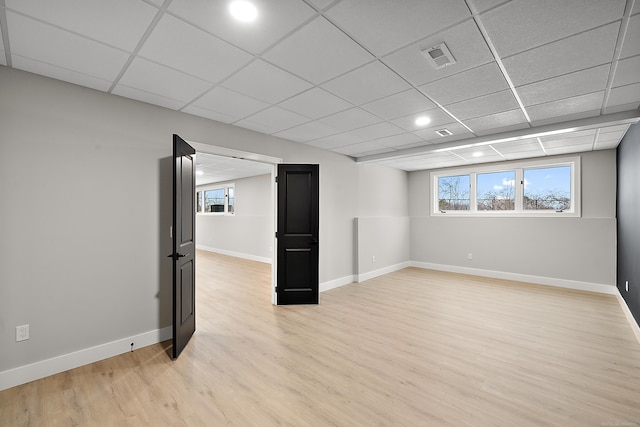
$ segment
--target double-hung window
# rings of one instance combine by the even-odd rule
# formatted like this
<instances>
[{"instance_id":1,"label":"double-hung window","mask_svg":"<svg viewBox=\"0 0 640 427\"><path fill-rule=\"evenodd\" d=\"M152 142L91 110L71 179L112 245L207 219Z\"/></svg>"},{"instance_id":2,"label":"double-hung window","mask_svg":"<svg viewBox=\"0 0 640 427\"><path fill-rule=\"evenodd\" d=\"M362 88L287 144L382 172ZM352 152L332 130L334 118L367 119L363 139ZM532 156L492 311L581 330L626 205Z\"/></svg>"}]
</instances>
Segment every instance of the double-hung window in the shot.
<instances>
[{"instance_id":1,"label":"double-hung window","mask_svg":"<svg viewBox=\"0 0 640 427\"><path fill-rule=\"evenodd\" d=\"M452 169L431 173L432 197L432 215L457 216L580 216L580 157L571 157L530 161Z\"/></svg>"},{"instance_id":2,"label":"double-hung window","mask_svg":"<svg viewBox=\"0 0 640 427\"><path fill-rule=\"evenodd\" d=\"M228 214L235 214L235 188L234 184L226 184L223 186L209 186L197 191L196 196L196 201L197 213Z\"/></svg>"}]
</instances>

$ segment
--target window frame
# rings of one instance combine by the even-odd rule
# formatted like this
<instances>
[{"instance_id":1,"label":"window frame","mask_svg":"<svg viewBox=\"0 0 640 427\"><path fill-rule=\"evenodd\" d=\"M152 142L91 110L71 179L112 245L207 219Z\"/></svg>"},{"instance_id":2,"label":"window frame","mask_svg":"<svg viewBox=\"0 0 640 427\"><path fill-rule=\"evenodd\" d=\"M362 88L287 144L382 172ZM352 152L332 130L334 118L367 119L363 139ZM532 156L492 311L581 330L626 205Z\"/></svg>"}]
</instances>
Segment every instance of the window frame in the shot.
<instances>
[{"instance_id":1,"label":"window frame","mask_svg":"<svg viewBox=\"0 0 640 427\"><path fill-rule=\"evenodd\" d=\"M431 193L429 211L431 216L456 217L581 217L581 157L577 156L550 158L484 165L476 165L444 169L430 172L430 183ZM570 166L570 182L571 204L570 209L561 211L549 210L524 210L524 169L552 168L561 166ZM486 173L515 171L515 210L477 210L477 175ZM454 176L469 175L470 187L470 193L469 210L458 210L440 211L439 206L438 179L442 177Z\"/></svg>"},{"instance_id":2,"label":"window frame","mask_svg":"<svg viewBox=\"0 0 640 427\"><path fill-rule=\"evenodd\" d=\"M217 184L203 185L196 188L196 196L196 215L231 216L235 215L236 209L236 192L235 183L226 183L224 184ZM224 210L221 212L209 212L205 211L205 205L204 194L206 191L219 190L224 189ZM233 211L229 212L229 189L233 189ZM200 210L197 210L198 205L200 206Z\"/></svg>"}]
</instances>

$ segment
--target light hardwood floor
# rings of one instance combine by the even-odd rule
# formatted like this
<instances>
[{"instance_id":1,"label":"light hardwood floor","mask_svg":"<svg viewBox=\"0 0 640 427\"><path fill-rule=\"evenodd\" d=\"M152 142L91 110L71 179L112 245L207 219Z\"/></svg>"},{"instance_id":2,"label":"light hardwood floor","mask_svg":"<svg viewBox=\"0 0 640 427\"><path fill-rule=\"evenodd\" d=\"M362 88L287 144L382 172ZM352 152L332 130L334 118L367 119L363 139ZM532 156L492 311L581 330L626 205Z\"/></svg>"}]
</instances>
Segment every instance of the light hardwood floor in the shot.
<instances>
[{"instance_id":1,"label":"light hardwood floor","mask_svg":"<svg viewBox=\"0 0 640 427\"><path fill-rule=\"evenodd\" d=\"M640 348L615 297L498 280L410 268L358 284L348 285L322 293L320 306L273 307L270 302L270 265L202 252L198 252L198 330L177 362L169 360L167 343L158 344L0 392L0 425L5 426L139 426L143 425L164 426L263 426L280 425L303 426L539 426L556 425L625 426L640 425Z\"/></svg>"}]
</instances>

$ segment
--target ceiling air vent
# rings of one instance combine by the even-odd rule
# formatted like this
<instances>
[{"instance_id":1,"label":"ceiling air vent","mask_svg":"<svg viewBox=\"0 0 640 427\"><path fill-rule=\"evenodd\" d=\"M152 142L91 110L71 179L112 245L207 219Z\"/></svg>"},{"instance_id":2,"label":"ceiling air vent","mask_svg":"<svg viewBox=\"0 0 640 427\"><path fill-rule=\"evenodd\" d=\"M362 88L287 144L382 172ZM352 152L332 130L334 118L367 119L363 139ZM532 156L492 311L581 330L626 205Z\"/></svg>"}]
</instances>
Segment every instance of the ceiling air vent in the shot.
<instances>
[{"instance_id":1,"label":"ceiling air vent","mask_svg":"<svg viewBox=\"0 0 640 427\"><path fill-rule=\"evenodd\" d=\"M429 62L435 69L439 69L452 64L456 64L456 61L444 42L440 44L422 51L422 54L426 57Z\"/></svg>"},{"instance_id":2,"label":"ceiling air vent","mask_svg":"<svg viewBox=\"0 0 640 427\"><path fill-rule=\"evenodd\" d=\"M454 134L449 130L445 128L445 129L436 130L435 132L440 136L443 137L449 136Z\"/></svg>"}]
</instances>

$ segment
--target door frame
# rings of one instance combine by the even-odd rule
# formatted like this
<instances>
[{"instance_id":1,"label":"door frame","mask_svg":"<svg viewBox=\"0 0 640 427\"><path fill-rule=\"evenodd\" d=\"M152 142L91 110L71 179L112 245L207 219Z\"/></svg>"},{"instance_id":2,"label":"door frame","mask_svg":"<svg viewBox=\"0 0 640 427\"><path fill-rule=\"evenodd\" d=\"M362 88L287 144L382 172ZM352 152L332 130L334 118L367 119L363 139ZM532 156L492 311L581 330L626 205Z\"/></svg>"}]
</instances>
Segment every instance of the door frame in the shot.
<instances>
[{"instance_id":1,"label":"door frame","mask_svg":"<svg viewBox=\"0 0 640 427\"><path fill-rule=\"evenodd\" d=\"M271 197L273 208L273 219L272 228L270 231L273 239L271 255L272 275L272 304L277 305L277 296L276 292L277 280L277 242L276 235L278 215L277 206L277 189L276 185L277 165L284 162L281 158L256 153L237 150L229 148L191 141L185 140L189 145L196 149L196 160L197 158L197 153L203 153L226 157L248 160L269 164L271 165Z\"/></svg>"}]
</instances>

